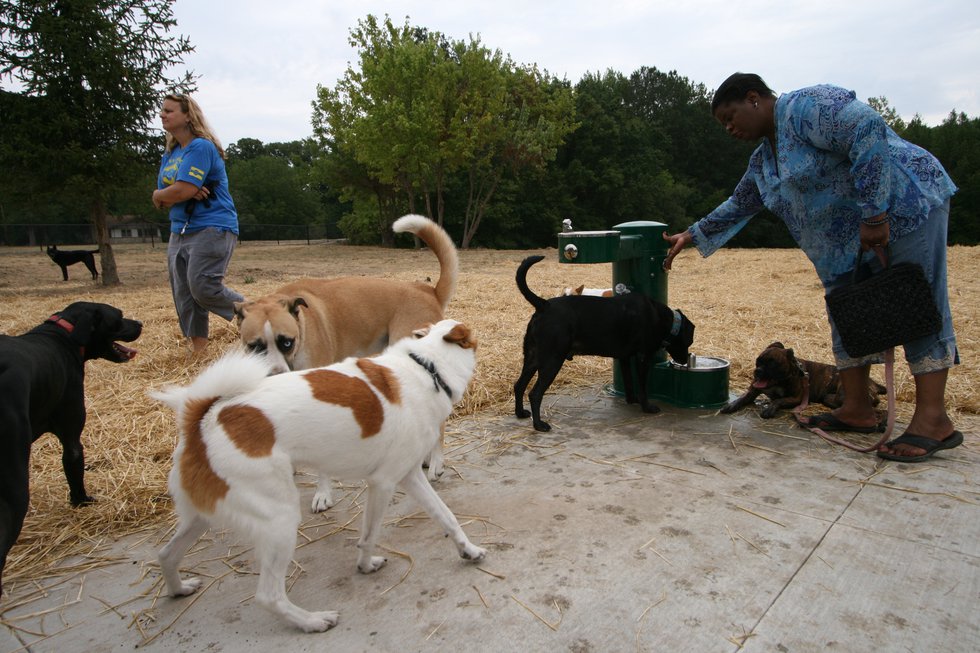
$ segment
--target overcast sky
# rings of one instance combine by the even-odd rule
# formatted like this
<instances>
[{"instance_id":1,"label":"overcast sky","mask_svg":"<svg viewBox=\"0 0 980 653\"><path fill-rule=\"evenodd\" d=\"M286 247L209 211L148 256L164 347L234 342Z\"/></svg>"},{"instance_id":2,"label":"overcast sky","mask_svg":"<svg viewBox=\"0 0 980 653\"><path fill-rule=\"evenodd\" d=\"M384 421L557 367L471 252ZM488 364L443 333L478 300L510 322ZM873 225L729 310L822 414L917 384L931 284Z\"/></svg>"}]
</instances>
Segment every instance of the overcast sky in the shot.
<instances>
[{"instance_id":1,"label":"overcast sky","mask_svg":"<svg viewBox=\"0 0 980 653\"><path fill-rule=\"evenodd\" d=\"M318 83L331 88L357 58L348 42L349 30L368 14L390 15L396 26L408 21L461 41L477 35L486 47L502 51L519 64L533 64L575 84L585 73L612 70L628 75L645 65L680 74L713 90L733 71L758 72L777 93L817 83L833 83L853 89L861 100L882 95L907 120L918 114L931 126L940 123L953 109L980 118L980 4L975 0L807 0L627 0L497 1L247 0L176 0L177 27L172 34L186 35L197 49L184 62L199 76L197 97L220 139L227 144L247 137L269 142L297 140L312 135L311 108Z\"/></svg>"}]
</instances>

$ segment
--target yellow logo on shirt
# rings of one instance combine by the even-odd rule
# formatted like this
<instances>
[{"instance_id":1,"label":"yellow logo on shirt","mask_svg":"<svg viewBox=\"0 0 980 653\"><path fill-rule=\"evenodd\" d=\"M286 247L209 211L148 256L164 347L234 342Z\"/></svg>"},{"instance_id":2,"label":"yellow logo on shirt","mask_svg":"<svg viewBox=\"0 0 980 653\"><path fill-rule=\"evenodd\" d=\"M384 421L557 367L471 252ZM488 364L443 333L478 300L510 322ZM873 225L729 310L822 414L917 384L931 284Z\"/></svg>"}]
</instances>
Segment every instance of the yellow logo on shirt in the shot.
<instances>
[{"instance_id":1,"label":"yellow logo on shirt","mask_svg":"<svg viewBox=\"0 0 980 653\"><path fill-rule=\"evenodd\" d=\"M192 166L188 172L189 176L193 177L203 182L205 174L205 172L199 168Z\"/></svg>"},{"instance_id":2,"label":"yellow logo on shirt","mask_svg":"<svg viewBox=\"0 0 980 653\"><path fill-rule=\"evenodd\" d=\"M169 186L175 183L180 163L181 163L182 157L181 158L171 159L169 160L163 169L161 176L162 181L165 186Z\"/></svg>"}]
</instances>

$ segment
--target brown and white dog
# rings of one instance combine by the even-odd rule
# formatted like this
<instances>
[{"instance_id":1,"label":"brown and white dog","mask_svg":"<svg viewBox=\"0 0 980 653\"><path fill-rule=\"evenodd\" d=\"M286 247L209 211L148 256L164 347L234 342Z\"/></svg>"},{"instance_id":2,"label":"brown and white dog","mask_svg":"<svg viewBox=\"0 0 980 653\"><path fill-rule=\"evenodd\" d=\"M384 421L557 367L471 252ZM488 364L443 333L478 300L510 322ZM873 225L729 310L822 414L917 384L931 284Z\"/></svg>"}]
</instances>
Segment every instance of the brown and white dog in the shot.
<instances>
[{"instance_id":1,"label":"brown and white dog","mask_svg":"<svg viewBox=\"0 0 980 653\"><path fill-rule=\"evenodd\" d=\"M563 289L561 296L589 296L610 297L614 296L614 292L612 288L601 289L597 288L588 288L583 285L581 285L575 288L567 287Z\"/></svg>"},{"instance_id":2,"label":"brown and white dog","mask_svg":"<svg viewBox=\"0 0 980 653\"><path fill-rule=\"evenodd\" d=\"M440 276L434 287L424 283L369 277L344 277L329 279L302 279L286 285L259 299L236 304L235 309L241 340L248 350L264 354L274 374L329 365L351 356L365 356L381 352L387 345L412 334L413 330L441 320L454 293L458 272L458 253L448 234L434 222L423 216L407 214L396 221L391 228L397 233L408 232L415 234L431 248L440 264ZM314 499L312 509L316 513L333 505L329 479L322 479ZM443 472L443 456L441 440L434 447L427 460L430 480L438 478Z\"/></svg>"},{"instance_id":3,"label":"brown and white dog","mask_svg":"<svg viewBox=\"0 0 980 653\"><path fill-rule=\"evenodd\" d=\"M241 352L228 354L186 387L170 388L151 394L175 409L181 433L168 483L178 517L177 532L158 554L168 591L174 596L190 595L200 587L200 579L181 579L178 568L186 552L211 525L236 528L253 542L259 569L256 602L308 633L324 631L338 623L336 611L308 612L289 601L285 589L286 570L294 550L301 516L293 473L294 464L310 465L331 477L366 480L367 490L357 564L360 573L374 573L387 559L373 555L386 508L397 486L417 501L454 542L462 559L482 560L487 551L471 543L452 514L430 485L421 468L422 459L438 440L440 427L468 386L474 372L476 343L467 326L452 320L444 320L392 345L382 354L372 358L351 358L328 367L269 376L268 359Z\"/></svg>"}]
</instances>

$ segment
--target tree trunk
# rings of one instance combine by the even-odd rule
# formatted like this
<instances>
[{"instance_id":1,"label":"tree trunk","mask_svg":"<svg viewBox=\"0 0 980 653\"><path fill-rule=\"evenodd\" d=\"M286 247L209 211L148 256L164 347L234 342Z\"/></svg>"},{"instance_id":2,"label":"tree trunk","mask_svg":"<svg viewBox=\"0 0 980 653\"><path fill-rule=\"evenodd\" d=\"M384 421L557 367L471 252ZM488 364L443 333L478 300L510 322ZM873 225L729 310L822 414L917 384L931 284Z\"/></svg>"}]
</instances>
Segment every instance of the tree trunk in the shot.
<instances>
[{"instance_id":1,"label":"tree trunk","mask_svg":"<svg viewBox=\"0 0 980 653\"><path fill-rule=\"evenodd\" d=\"M464 231L460 246L461 249L468 249L480 225L483 216L493 196L501 178L501 173L497 173L492 178L489 188L484 193L484 189L475 190L476 186L471 179L470 190L464 222Z\"/></svg>"},{"instance_id":2,"label":"tree trunk","mask_svg":"<svg viewBox=\"0 0 980 653\"><path fill-rule=\"evenodd\" d=\"M118 274L113 251L111 246L107 224L107 218L105 202L100 198L93 201L91 208L91 217L95 230L100 256L102 284L106 286L121 285Z\"/></svg>"},{"instance_id":3,"label":"tree trunk","mask_svg":"<svg viewBox=\"0 0 980 653\"><path fill-rule=\"evenodd\" d=\"M394 239L394 233L391 227L394 220L391 215L394 213L393 198L389 197L387 200L382 202L380 220L381 232L381 247L394 248L395 244Z\"/></svg>"}]
</instances>

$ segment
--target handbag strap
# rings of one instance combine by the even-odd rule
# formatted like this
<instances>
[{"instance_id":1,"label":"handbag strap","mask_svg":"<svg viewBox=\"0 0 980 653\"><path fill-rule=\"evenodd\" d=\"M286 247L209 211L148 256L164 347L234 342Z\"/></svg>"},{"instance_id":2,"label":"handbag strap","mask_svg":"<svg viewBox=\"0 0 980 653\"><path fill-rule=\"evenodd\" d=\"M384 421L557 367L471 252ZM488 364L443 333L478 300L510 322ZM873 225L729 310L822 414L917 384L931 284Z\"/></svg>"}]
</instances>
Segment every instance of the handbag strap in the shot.
<instances>
[{"instance_id":1,"label":"handbag strap","mask_svg":"<svg viewBox=\"0 0 980 653\"><path fill-rule=\"evenodd\" d=\"M874 247L872 248L883 268L886 269L890 266L890 242L883 247ZM858 274L861 267L861 262L863 251L859 244L854 270L852 276L852 283L856 283L858 280Z\"/></svg>"},{"instance_id":2,"label":"handbag strap","mask_svg":"<svg viewBox=\"0 0 980 653\"><path fill-rule=\"evenodd\" d=\"M817 427L808 426L808 418L801 416L808 404L809 390L808 376L804 378L803 399L800 405L793 410L797 423L831 443L837 444L861 453L867 453L877 451L890 437L893 430L896 416L895 404L894 371L894 348L888 348L885 352L885 372L887 396L887 409L886 428L879 441L868 447L862 447L831 435Z\"/></svg>"}]
</instances>

